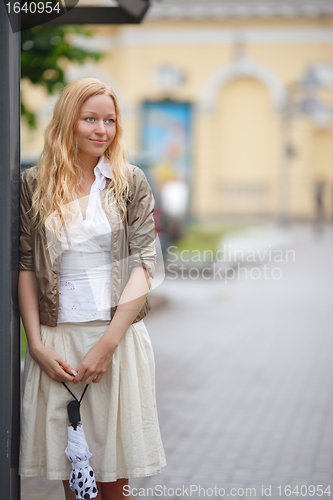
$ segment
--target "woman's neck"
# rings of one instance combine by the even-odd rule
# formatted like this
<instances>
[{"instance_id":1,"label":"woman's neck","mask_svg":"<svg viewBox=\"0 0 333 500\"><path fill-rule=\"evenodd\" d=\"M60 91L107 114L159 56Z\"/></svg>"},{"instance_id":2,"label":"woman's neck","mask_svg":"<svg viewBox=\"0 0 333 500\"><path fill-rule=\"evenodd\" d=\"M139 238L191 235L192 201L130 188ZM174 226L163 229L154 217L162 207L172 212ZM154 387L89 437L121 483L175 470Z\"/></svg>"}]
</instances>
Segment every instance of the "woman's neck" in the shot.
<instances>
[{"instance_id":1,"label":"woman's neck","mask_svg":"<svg viewBox=\"0 0 333 500\"><path fill-rule=\"evenodd\" d=\"M98 163L100 158L101 157L90 156L92 155L86 155L83 153L84 154L80 154L79 158L80 162L80 165L83 171L85 177L89 178L90 177L94 177L94 169Z\"/></svg>"},{"instance_id":2,"label":"woman's neck","mask_svg":"<svg viewBox=\"0 0 333 500\"><path fill-rule=\"evenodd\" d=\"M82 156L81 154L80 159L80 165L83 171L83 176L81 182L77 187L76 191L78 197L84 196L89 194L92 185L95 180L95 176L94 169L98 162L100 157L94 157L86 155Z\"/></svg>"}]
</instances>

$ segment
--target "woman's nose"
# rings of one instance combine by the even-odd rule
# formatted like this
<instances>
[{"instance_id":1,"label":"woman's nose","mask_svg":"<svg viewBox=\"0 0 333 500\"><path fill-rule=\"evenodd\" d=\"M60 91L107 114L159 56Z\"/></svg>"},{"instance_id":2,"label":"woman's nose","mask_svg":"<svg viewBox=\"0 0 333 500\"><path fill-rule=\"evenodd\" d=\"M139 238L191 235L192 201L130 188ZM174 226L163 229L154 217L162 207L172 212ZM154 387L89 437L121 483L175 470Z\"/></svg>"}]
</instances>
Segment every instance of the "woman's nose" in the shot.
<instances>
[{"instance_id":1,"label":"woman's nose","mask_svg":"<svg viewBox=\"0 0 333 500\"><path fill-rule=\"evenodd\" d=\"M96 131L101 134L105 134L106 130L104 122L101 120L96 122Z\"/></svg>"}]
</instances>

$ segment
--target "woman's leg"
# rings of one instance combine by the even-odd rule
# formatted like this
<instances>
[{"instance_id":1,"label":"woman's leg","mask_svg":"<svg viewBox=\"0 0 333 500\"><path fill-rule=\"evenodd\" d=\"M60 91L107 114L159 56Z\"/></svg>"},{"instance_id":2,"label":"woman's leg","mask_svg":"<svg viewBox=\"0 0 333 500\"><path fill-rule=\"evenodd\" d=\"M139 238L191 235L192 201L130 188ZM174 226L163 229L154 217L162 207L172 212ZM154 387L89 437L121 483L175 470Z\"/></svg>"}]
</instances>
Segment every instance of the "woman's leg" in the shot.
<instances>
[{"instance_id":1,"label":"woman's leg","mask_svg":"<svg viewBox=\"0 0 333 500\"><path fill-rule=\"evenodd\" d=\"M70 489L69 482L69 481L64 480L63 483L64 488L65 492L65 499L68 500L76 500L76 496L74 492ZM95 500L101 500L105 497L102 497L100 485L103 483L97 483L97 486L99 491L97 497L95 497Z\"/></svg>"},{"instance_id":2,"label":"woman's leg","mask_svg":"<svg viewBox=\"0 0 333 500\"><path fill-rule=\"evenodd\" d=\"M128 485L128 479L119 479L113 482L109 482L97 483L99 491L103 492L102 493L102 500L122 500L125 498L130 500L130 496L128 494L128 489L126 488L124 492L123 487Z\"/></svg>"},{"instance_id":3,"label":"woman's leg","mask_svg":"<svg viewBox=\"0 0 333 500\"><path fill-rule=\"evenodd\" d=\"M68 500L76 500L76 498L75 493L71 490L69 485L69 481L63 480L63 485L65 492L65 499Z\"/></svg>"}]
</instances>

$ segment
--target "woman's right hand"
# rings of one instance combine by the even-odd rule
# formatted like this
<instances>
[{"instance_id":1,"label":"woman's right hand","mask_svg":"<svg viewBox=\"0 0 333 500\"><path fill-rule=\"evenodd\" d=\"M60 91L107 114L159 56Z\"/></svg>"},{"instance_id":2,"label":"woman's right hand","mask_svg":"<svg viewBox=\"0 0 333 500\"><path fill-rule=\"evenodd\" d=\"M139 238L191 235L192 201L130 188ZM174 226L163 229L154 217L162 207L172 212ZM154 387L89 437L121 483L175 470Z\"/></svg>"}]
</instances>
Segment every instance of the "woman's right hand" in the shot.
<instances>
[{"instance_id":1,"label":"woman's right hand","mask_svg":"<svg viewBox=\"0 0 333 500\"><path fill-rule=\"evenodd\" d=\"M41 328L39 316L38 298L36 277L34 271L20 270L19 275L19 288L18 286L20 311L28 341L30 354L34 360L38 363L42 370L52 379L60 383L64 381L67 382L73 381L76 371L58 355L55 351L44 346L41 339Z\"/></svg>"},{"instance_id":2,"label":"woman's right hand","mask_svg":"<svg viewBox=\"0 0 333 500\"><path fill-rule=\"evenodd\" d=\"M19 285L18 287L20 311L28 341L30 354L34 360L38 363L42 370L52 379L60 383L64 381L68 382L73 381L76 371L68 364L53 350L45 347L42 343L41 336L41 328L39 314L38 297L36 277L34 271L20 270L19 275Z\"/></svg>"},{"instance_id":3,"label":"woman's right hand","mask_svg":"<svg viewBox=\"0 0 333 500\"><path fill-rule=\"evenodd\" d=\"M64 381L65 382L71 382L74 380L74 376L77 374L75 370L58 355L55 351L44 346L40 345L37 349L34 349L34 353L29 352L33 358L39 365L42 370L53 380L60 383Z\"/></svg>"}]
</instances>

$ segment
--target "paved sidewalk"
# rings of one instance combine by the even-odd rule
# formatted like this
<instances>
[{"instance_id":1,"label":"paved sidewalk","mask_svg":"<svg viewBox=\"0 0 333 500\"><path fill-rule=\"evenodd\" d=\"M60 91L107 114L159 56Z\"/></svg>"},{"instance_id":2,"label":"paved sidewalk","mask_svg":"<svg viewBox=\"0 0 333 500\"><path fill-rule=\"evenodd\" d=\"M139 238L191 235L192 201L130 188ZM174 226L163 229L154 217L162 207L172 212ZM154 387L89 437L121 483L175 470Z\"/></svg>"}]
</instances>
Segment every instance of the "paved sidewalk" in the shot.
<instances>
[{"instance_id":1,"label":"paved sidewalk","mask_svg":"<svg viewBox=\"0 0 333 500\"><path fill-rule=\"evenodd\" d=\"M296 260L282 252L279 262L272 257L248 266L231 280L226 281L218 275L209 279L166 279L157 290L169 299L169 306L148 316L145 321L151 336L155 352L158 406L162 436L168 463L160 475L130 480L131 488L145 488L133 492L149 498L221 498L225 488L225 495L234 498L249 497L257 499L265 498L261 488L271 488L270 498L318 498L320 493L312 495L310 486L333 489L333 320L333 259L333 229L327 225L323 234L317 236L308 225L294 225L289 231L286 249L293 249ZM22 479L22 500L63 500L62 486L56 482L37 479ZM299 494L288 495L287 485L299 487ZM272 268L279 268L282 274L275 280L271 273ZM270 269L264 277L263 264ZM320 498L330 499L325 492Z\"/></svg>"}]
</instances>

